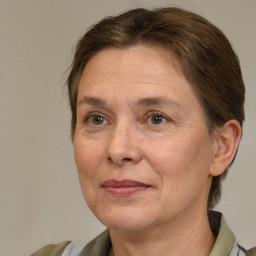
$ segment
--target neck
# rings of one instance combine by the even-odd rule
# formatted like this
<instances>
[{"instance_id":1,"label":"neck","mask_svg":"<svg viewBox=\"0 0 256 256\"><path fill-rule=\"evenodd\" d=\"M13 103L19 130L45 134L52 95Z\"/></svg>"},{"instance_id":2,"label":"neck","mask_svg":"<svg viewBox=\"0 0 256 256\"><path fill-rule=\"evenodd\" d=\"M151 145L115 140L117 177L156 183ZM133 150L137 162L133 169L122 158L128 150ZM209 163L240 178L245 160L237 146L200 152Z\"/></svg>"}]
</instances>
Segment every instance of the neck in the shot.
<instances>
[{"instance_id":1,"label":"neck","mask_svg":"<svg viewBox=\"0 0 256 256\"><path fill-rule=\"evenodd\" d=\"M112 249L111 254L115 256L146 256L156 255L167 256L176 256L191 255L202 256L209 255L215 241L215 238L210 228L207 213L200 215L196 214L190 217L188 221L186 221L180 217L171 223L163 223L160 225L149 228L147 230L126 232L112 229L110 229L110 233L112 244Z\"/></svg>"}]
</instances>

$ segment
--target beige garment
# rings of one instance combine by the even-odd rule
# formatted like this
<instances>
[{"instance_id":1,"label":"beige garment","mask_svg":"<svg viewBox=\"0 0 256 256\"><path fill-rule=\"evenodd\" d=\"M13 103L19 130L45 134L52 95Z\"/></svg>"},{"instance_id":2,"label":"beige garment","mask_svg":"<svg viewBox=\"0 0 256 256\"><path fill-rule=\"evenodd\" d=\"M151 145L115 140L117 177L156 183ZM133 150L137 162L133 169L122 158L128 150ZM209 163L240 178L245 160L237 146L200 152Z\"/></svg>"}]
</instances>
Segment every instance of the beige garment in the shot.
<instances>
[{"instance_id":1,"label":"beige garment","mask_svg":"<svg viewBox=\"0 0 256 256\"><path fill-rule=\"evenodd\" d=\"M224 218L221 214L217 212L211 211L209 215L210 224L213 231L217 237L216 241L212 250L209 256L256 256L256 247L249 250L246 250L237 244L235 237L233 233L229 228L226 223ZM89 243L78 253L76 252L79 250L73 250L75 246L73 243L67 242L55 245L49 245L44 247L30 256L108 256L109 251L111 247L111 242L108 229L105 231ZM72 247L72 250L69 249Z\"/></svg>"}]
</instances>

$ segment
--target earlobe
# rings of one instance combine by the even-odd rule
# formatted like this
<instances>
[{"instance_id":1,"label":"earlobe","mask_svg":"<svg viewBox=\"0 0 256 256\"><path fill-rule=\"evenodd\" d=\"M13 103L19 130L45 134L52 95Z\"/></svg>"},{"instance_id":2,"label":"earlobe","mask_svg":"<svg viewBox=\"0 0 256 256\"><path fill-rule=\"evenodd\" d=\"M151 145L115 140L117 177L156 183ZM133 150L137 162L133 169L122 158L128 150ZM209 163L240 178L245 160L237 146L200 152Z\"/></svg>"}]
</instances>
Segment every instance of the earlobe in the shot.
<instances>
[{"instance_id":1,"label":"earlobe","mask_svg":"<svg viewBox=\"0 0 256 256\"><path fill-rule=\"evenodd\" d=\"M241 137L242 131L241 127L238 121L236 120L229 120L229 121L225 123L222 127L218 129L215 135L215 142L216 148L215 146L212 164L210 170L210 175L213 176L217 176L221 175L230 164L234 158L236 154Z\"/></svg>"}]
</instances>

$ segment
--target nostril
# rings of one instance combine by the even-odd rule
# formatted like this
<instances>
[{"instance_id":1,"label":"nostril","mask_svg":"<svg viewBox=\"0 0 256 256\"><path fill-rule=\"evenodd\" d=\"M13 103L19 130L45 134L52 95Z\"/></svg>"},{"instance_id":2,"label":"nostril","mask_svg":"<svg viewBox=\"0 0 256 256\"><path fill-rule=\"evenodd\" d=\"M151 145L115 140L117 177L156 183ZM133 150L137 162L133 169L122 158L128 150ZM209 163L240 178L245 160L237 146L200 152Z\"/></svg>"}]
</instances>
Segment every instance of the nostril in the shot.
<instances>
[{"instance_id":1,"label":"nostril","mask_svg":"<svg viewBox=\"0 0 256 256\"><path fill-rule=\"evenodd\" d=\"M130 158L123 158L122 161L125 162L129 162L133 160Z\"/></svg>"},{"instance_id":2,"label":"nostril","mask_svg":"<svg viewBox=\"0 0 256 256\"><path fill-rule=\"evenodd\" d=\"M109 157L107 159L108 163L111 163L109 164L113 163L118 165L122 165L129 162L132 162L132 158L128 158L116 159Z\"/></svg>"},{"instance_id":3,"label":"nostril","mask_svg":"<svg viewBox=\"0 0 256 256\"><path fill-rule=\"evenodd\" d=\"M110 157L107 158L108 163L114 163L118 165L123 165L125 163L131 162L132 160L132 158L125 158L121 159L121 161L117 159L113 159Z\"/></svg>"}]
</instances>

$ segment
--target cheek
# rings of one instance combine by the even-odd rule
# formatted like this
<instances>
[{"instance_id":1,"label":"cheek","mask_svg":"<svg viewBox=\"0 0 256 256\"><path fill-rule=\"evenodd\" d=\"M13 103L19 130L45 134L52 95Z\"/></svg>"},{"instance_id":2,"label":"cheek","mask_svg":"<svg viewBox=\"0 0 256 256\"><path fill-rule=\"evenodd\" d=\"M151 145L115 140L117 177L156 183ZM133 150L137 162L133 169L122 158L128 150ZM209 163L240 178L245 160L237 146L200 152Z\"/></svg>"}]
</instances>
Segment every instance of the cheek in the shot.
<instances>
[{"instance_id":1,"label":"cheek","mask_svg":"<svg viewBox=\"0 0 256 256\"><path fill-rule=\"evenodd\" d=\"M90 209L94 212L97 195L99 187L99 178L97 174L99 167L102 162L104 154L102 144L101 146L95 141L92 142L83 137L78 137L74 139L74 150L75 160L77 168L81 189L86 202Z\"/></svg>"},{"instance_id":2,"label":"cheek","mask_svg":"<svg viewBox=\"0 0 256 256\"><path fill-rule=\"evenodd\" d=\"M163 184L163 193L168 193L168 191L177 195L181 195L191 190L194 191L199 190L207 184L209 168L211 161L210 146L207 142L207 138L199 138L187 137L183 136L182 138L180 137L171 138L159 141L150 147L149 146L146 154L147 160L161 179Z\"/></svg>"},{"instance_id":3,"label":"cheek","mask_svg":"<svg viewBox=\"0 0 256 256\"><path fill-rule=\"evenodd\" d=\"M145 154L148 162L153 166L156 171L159 171L159 175L166 176L178 174L185 169L186 165L189 165L189 160L192 154L191 150L189 150L187 145L179 140L171 138L167 138L156 141L150 143L150 146L146 146L147 150Z\"/></svg>"},{"instance_id":4,"label":"cheek","mask_svg":"<svg viewBox=\"0 0 256 256\"><path fill-rule=\"evenodd\" d=\"M89 199L93 199L95 193L98 187L97 170L99 169L99 165L103 162L104 153L102 149L103 147L99 145L96 141L92 142L83 138L78 138L74 140L74 148L75 160L77 168L80 183L82 191L87 202Z\"/></svg>"},{"instance_id":5,"label":"cheek","mask_svg":"<svg viewBox=\"0 0 256 256\"><path fill-rule=\"evenodd\" d=\"M88 140L82 138L76 138L74 141L74 151L75 159L79 175L87 176L91 176L94 173L96 173L92 171L95 170L99 164L101 158L102 152L101 148L96 141L92 142Z\"/></svg>"}]
</instances>

